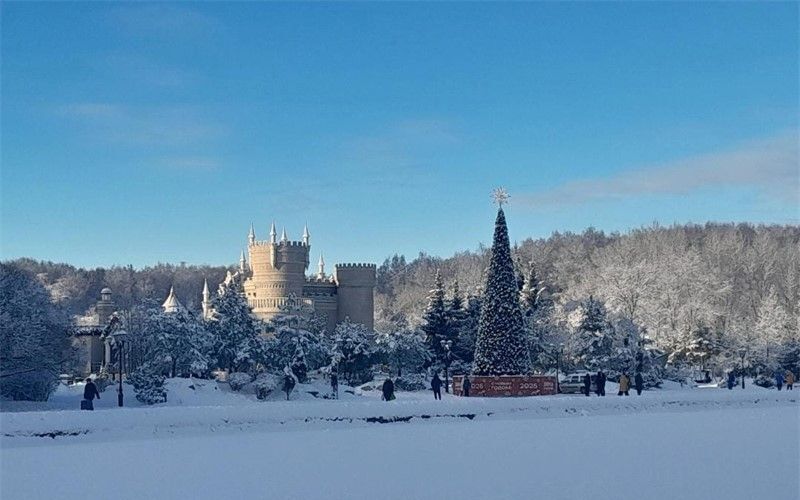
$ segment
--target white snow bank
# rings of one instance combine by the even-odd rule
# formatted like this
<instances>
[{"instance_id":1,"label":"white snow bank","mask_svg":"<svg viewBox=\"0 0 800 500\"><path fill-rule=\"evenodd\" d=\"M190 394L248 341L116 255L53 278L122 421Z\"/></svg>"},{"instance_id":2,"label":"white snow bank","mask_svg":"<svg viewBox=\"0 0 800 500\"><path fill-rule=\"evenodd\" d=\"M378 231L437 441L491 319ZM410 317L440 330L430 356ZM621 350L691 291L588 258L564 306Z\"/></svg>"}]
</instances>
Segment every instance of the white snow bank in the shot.
<instances>
[{"instance_id":1,"label":"white snow bank","mask_svg":"<svg viewBox=\"0 0 800 500\"><path fill-rule=\"evenodd\" d=\"M276 393L274 401L262 401L218 388L215 383L206 381L201 385L195 381L195 390L183 387L175 391L165 406L110 408L96 412L66 411L0 413L1 443L40 438L35 436L63 437L70 439L107 439L115 435L150 435L164 433L204 433L223 430L280 428L289 426L318 427L434 419L484 419L543 418L652 412L679 412L699 410L786 406L798 407L799 392L779 392L759 389L734 391L715 390L649 391L640 396L620 397L612 394L604 398L566 395L523 398L459 398L445 394L444 401L434 401L430 392L398 393L398 399L391 402L380 401L378 393L355 396L340 391L346 398L339 400L305 399L281 401L282 393ZM109 387L101 401L116 403L114 391ZM127 400L133 400L132 391Z\"/></svg>"},{"instance_id":2,"label":"white snow bank","mask_svg":"<svg viewBox=\"0 0 800 500\"><path fill-rule=\"evenodd\" d=\"M88 498L149 499L191 499L248 498L351 500L370 499L520 499L527 498L612 500L644 498L650 500L738 500L799 498L797 406L775 406L766 408L616 415L544 419L419 421L419 423L271 432L206 433L202 436L141 435L139 439L121 439L104 442L84 439L42 440L0 449L2 476L0 495L5 499L51 498L83 500ZM147 417L153 412L169 413L180 408L93 413L91 419L126 414ZM595 399L589 407L626 404L616 398ZM288 411L290 404L264 404L260 408ZM484 401L467 401L464 407L484 407ZM342 410L349 408L349 403L328 405ZM439 407L460 407L454 401ZM529 401L514 400L515 404L525 406Z\"/></svg>"}]
</instances>

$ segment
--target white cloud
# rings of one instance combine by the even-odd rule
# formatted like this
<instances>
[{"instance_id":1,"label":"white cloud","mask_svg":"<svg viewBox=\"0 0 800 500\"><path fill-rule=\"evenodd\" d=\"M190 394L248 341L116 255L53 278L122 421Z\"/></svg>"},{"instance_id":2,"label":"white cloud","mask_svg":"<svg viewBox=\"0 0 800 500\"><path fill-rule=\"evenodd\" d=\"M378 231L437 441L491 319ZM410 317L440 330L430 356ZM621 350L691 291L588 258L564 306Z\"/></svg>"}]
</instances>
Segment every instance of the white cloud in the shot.
<instances>
[{"instance_id":1,"label":"white cloud","mask_svg":"<svg viewBox=\"0 0 800 500\"><path fill-rule=\"evenodd\" d=\"M690 157L666 163L646 166L598 178L573 181L543 192L520 196L524 204L536 206L571 205L589 202L623 199L643 195L684 195L704 189L749 188L764 196L784 202L797 204L800 187L800 171L798 153L798 131L793 130L764 139L750 142L728 150Z\"/></svg>"}]
</instances>

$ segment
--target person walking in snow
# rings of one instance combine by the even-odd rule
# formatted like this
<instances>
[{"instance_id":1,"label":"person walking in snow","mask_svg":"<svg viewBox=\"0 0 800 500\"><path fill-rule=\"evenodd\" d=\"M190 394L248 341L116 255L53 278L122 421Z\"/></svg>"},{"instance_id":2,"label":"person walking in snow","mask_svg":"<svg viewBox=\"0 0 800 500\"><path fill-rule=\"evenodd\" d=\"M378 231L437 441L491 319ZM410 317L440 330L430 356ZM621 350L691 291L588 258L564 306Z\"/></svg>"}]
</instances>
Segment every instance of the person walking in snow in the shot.
<instances>
[{"instance_id":1,"label":"person walking in snow","mask_svg":"<svg viewBox=\"0 0 800 500\"><path fill-rule=\"evenodd\" d=\"M598 396L605 396L605 391L606 377L605 373L601 370L599 370L597 375L596 382L596 387L597 385L596 391Z\"/></svg>"},{"instance_id":2,"label":"person walking in snow","mask_svg":"<svg viewBox=\"0 0 800 500\"><path fill-rule=\"evenodd\" d=\"M728 372L727 385L729 390L732 390L735 385L736 378L733 370L732 370Z\"/></svg>"},{"instance_id":3,"label":"person walking in snow","mask_svg":"<svg viewBox=\"0 0 800 500\"><path fill-rule=\"evenodd\" d=\"M296 383L294 377L291 373L285 372L283 389L286 394L287 402L290 398L290 394L294 388Z\"/></svg>"},{"instance_id":4,"label":"person walking in snow","mask_svg":"<svg viewBox=\"0 0 800 500\"><path fill-rule=\"evenodd\" d=\"M776 370L775 375L775 380L776 386L778 391L781 391L784 382L784 378L782 373L781 372Z\"/></svg>"},{"instance_id":5,"label":"person walking in snow","mask_svg":"<svg viewBox=\"0 0 800 500\"><path fill-rule=\"evenodd\" d=\"M465 375L463 380L462 383L462 395L465 397L469 397L470 390L471 386L471 382L469 378L469 375Z\"/></svg>"},{"instance_id":6,"label":"person walking in snow","mask_svg":"<svg viewBox=\"0 0 800 500\"><path fill-rule=\"evenodd\" d=\"M584 392L585 396L589 397L590 395L591 381L591 377L589 373L586 373L583 378L584 390Z\"/></svg>"},{"instance_id":7,"label":"person walking in snow","mask_svg":"<svg viewBox=\"0 0 800 500\"><path fill-rule=\"evenodd\" d=\"M90 378L86 378L86 384L84 390L83 399L81 409L89 410L93 410L93 400L95 397L100 400L100 394L96 386Z\"/></svg>"},{"instance_id":8,"label":"person walking in snow","mask_svg":"<svg viewBox=\"0 0 800 500\"><path fill-rule=\"evenodd\" d=\"M643 377L640 371L635 374L634 380L635 382L635 388L637 392L637 395L641 395L643 388Z\"/></svg>"},{"instance_id":9,"label":"person walking in snow","mask_svg":"<svg viewBox=\"0 0 800 500\"><path fill-rule=\"evenodd\" d=\"M388 402L395 399L394 392L394 384L391 378L387 378L383 384L382 389L383 394L382 399Z\"/></svg>"},{"instance_id":10,"label":"person walking in snow","mask_svg":"<svg viewBox=\"0 0 800 500\"><path fill-rule=\"evenodd\" d=\"M331 382L332 393L335 399L338 399L338 377L336 372L335 371L331 373L330 384Z\"/></svg>"},{"instance_id":11,"label":"person walking in snow","mask_svg":"<svg viewBox=\"0 0 800 500\"><path fill-rule=\"evenodd\" d=\"M619 388L618 397L623 395L628 396L629 392L630 380L625 371L619 378Z\"/></svg>"},{"instance_id":12,"label":"person walking in snow","mask_svg":"<svg viewBox=\"0 0 800 500\"><path fill-rule=\"evenodd\" d=\"M787 390L793 390L793 386L794 382L795 379L794 374L791 370L787 370L785 374L785 379Z\"/></svg>"},{"instance_id":13,"label":"person walking in snow","mask_svg":"<svg viewBox=\"0 0 800 500\"><path fill-rule=\"evenodd\" d=\"M431 387L434 394L435 400L441 400L441 390L442 382L438 375L438 372L436 372L433 377L431 381Z\"/></svg>"}]
</instances>

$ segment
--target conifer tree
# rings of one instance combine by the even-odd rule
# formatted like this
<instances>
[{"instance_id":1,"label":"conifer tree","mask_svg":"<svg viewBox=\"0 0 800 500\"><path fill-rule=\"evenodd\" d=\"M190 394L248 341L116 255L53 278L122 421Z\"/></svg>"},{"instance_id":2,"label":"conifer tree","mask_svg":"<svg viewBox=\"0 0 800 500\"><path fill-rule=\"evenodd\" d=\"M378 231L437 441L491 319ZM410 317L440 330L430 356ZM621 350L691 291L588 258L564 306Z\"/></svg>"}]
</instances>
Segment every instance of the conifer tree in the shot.
<instances>
[{"instance_id":1,"label":"conifer tree","mask_svg":"<svg viewBox=\"0 0 800 500\"><path fill-rule=\"evenodd\" d=\"M531 368L522 315L519 303L518 288L510 248L505 216L501 205L497 213L491 257L477 337L474 364L474 373L478 375L513 375L530 373Z\"/></svg>"},{"instance_id":2,"label":"conifer tree","mask_svg":"<svg viewBox=\"0 0 800 500\"><path fill-rule=\"evenodd\" d=\"M571 346L571 356L576 364L588 370L608 369L613 353L613 327L608 321L605 306L591 295L582 305L582 316Z\"/></svg>"},{"instance_id":3,"label":"conifer tree","mask_svg":"<svg viewBox=\"0 0 800 500\"><path fill-rule=\"evenodd\" d=\"M437 269L435 277L435 283L434 288L429 293L428 300L428 304L423 315L423 324L420 328L426 333L426 340L431 350L437 359L442 359L443 348L441 345L441 340L448 340L448 327L447 314L445 304L445 292L439 270Z\"/></svg>"},{"instance_id":4,"label":"conifer tree","mask_svg":"<svg viewBox=\"0 0 800 500\"><path fill-rule=\"evenodd\" d=\"M246 371L256 363L261 355L261 345L258 334L258 323L251 313L251 309L246 299L241 292L241 284L235 281L222 286L222 293L212 299L214 314L209 326L214 335L215 341L215 353L218 365L231 371Z\"/></svg>"}]
</instances>

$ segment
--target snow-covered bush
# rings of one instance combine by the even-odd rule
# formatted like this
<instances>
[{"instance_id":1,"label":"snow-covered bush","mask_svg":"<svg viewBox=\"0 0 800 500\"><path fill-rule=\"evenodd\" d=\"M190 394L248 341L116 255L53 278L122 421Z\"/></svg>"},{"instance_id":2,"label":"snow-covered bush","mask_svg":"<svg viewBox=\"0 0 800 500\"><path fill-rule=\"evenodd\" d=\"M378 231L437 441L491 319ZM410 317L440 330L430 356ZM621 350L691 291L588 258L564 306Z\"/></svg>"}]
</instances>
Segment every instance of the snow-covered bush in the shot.
<instances>
[{"instance_id":1,"label":"snow-covered bush","mask_svg":"<svg viewBox=\"0 0 800 500\"><path fill-rule=\"evenodd\" d=\"M758 386L766 388L770 388L774 386L774 378L766 373L759 373L754 379L753 383Z\"/></svg>"},{"instance_id":2,"label":"snow-covered bush","mask_svg":"<svg viewBox=\"0 0 800 500\"><path fill-rule=\"evenodd\" d=\"M429 383L423 374L406 374L400 377L399 377L394 380L396 390L409 391L419 391L429 389Z\"/></svg>"},{"instance_id":3,"label":"snow-covered bush","mask_svg":"<svg viewBox=\"0 0 800 500\"><path fill-rule=\"evenodd\" d=\"M144 363L131 373L128 381L133 385L136 398L141 402L149 405L166 402L167 398L167 393L164 386L165 382L165 378L160 367L152 363Z\"/></svg>"},{"instance_id":4,"label":"snow-covered bush","mask_svg":"<svg viewBox=\"0 0 800 500\"><path fill-rule=\"evenodd\" d=\"M333 335L332 366L336 366L339 374L351 385L360 385L373 379L372 364L375 353L375 349L370 339L370 334L364 325L350 322L349 319L337 325Z\"/></svg>"},{"instance_id":5,"label":"snow-covered bush","mask_svg":"<svg viewBox=\"0 0 800 500\"><path fill-rule=\"evenodd\" d=\"M264 400L279 387L280 382L280 378L276 375L264 372L257 376L252 385L257 398L260 400Z\"/></svg>"},{"instance_id":6,"label":"snow-covered bush","mask_svg":"<svg viewBox=\"0 0 800 500\"><path fill-rule=\"evenodd\" d=\"M241 390L242 388L253 380L250 374L243 372L236 372L230 374L227 379L229 385L232 390L237 392Z\"/></svg>"}]
</instances>

